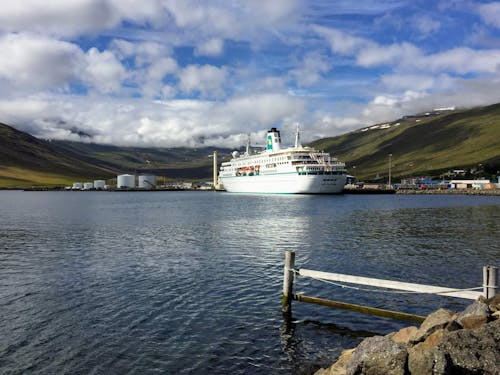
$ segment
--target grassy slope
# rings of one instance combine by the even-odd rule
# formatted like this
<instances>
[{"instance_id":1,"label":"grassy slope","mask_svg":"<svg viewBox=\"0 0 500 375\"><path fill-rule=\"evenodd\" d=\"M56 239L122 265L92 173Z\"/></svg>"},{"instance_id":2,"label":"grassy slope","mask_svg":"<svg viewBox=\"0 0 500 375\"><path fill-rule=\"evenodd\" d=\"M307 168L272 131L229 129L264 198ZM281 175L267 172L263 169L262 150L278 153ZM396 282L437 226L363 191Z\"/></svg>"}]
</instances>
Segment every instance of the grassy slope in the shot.
<instances>
[{"instance_id":1,"label":"grassy slope","mask_svg":"<svg viewBox=\"0 0 500 375\"><path fill-rule=\"evenodd\" d=\"M395 121L391 124L399 122L400 126L393 126L388 129L374 129L363 132L359 131L352 132L338 137L323 139L313 143L315 147L328 151L347 162L351 172L363 179L373 178L378 174L382 176L387 176L388 170L388 154L393 154L393 176L404 176L428 174L438 175L448 169L474 167L481 163L500 161L500 104L464 111L458 111L433 117L413 118Z\"/></svg>"},{"instance_id":2,"label":"grassy slope","mask_svg":"<svg viewBox=\"0 0 500 375\"><path fill-rule=\"evenodd\" d=\"M16 130L4 124L0 124L0 186L5 187L17 186L22 187L37 185L57 185L66 184L76 178L81 178L85 179L110 177L115 172L111 169L80 160L75 154L62 152L54 147L50 142L40 140L25 133Z\"/></svg>"}]
</instances>

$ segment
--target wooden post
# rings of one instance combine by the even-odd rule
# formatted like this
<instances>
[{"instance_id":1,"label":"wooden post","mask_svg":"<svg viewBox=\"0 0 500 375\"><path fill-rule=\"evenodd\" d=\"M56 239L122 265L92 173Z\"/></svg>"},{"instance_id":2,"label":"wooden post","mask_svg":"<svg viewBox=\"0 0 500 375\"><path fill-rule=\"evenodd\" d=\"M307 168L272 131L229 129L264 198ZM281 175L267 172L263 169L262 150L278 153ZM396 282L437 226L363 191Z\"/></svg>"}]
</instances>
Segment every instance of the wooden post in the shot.
<instances>
[{"instance_id":1,"label":"wooden post","mask_svg":"<svg viewBox=\"0 0 500 375\"><path fill-rule=\"evenodd\" d=\"M291 305L293 298L293 283L294 277L295 255L295 251L286 251L285 256L284 274L283 285L282 308L282 313L288 317L291 317Z\"/></svg>"},{"instance_id":2,"label":"wooden post","mask_svg":"<svg viewBox=\"0 0 500 375\"><path fill-rule=\"evenodd\" d=\"M493 297L497 293L498 285L498 267L492 266L483 266L483 291L484 295L487 299Z\"/></svg>"}]
</instances>

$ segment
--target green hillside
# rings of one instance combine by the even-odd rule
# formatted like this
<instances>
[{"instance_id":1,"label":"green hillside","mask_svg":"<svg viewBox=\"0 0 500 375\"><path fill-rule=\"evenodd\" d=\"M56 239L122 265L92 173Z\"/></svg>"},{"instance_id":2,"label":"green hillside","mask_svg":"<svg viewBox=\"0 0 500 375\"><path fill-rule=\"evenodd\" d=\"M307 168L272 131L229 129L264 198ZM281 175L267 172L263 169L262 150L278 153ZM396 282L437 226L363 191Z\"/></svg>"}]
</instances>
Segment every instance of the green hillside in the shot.
<instances>
[{"instance_id":1,"label":"green hillside","mask_svg":"<svg viewBox=\"0 0 500 375\"><path fill-rule=\"evenodd\" d=\"M432 113L427 115L411 116L385 124L380 124L362 129L337 137L321 139L313 143L314 147L327 151L346 162L350 173L356 175L358 179L373 180L378 176L386 181L388 173L389 154L392 154L392 173L395 178L414 176L440 176L452 169L469 169L488 178L500 169L500 103L490 106L468 110L437 113Z\"/></svg>"},{"instance_id":2,"label":"green hillside","mask_svg":"<svg viewBox=\"0 0 500 375\"><path fill-rule=\"evenodd\" d=\"M38 139L4 124L0 124L0 187L54 186L68 184L76 178L105 178L114 174L113 169L86 162L70 152L62 152L50 142Z\"/></svg>"}]
</instances>

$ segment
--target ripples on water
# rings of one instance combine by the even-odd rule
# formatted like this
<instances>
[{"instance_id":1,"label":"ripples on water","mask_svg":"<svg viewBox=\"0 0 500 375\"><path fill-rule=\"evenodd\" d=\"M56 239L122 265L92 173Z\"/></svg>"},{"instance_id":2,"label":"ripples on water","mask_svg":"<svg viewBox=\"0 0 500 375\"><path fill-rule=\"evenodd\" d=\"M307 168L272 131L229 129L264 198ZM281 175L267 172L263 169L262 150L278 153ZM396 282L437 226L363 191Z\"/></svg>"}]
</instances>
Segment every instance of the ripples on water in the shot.
<instances>
[{"instance_id":1,"label":"ripples on water","mask_svg":"<svg viewBox=\"0 0 500 375\"><path fill-rule=\"evenodd\" d=\"M0 303L2 314L0 325L0 372L8 374L35 373L107 374L112 373L308 373L335 360L342 349L355 346L364 336L392 331L407 324L295 302L293 306L295 323L288 327L283 324L280 311L284 250L297 250L297 267L454 287L477 286L481 284L481 266L496 263L500 254L499 243L500 200L496 197L423 196L276 196L178 192L134 193L0 192ZM301 277L294 288L312 295L424 314L442 306L457 310L467 305L467 301L437 297L378 294L347 291Z\"/></svg>"}]
</instances>

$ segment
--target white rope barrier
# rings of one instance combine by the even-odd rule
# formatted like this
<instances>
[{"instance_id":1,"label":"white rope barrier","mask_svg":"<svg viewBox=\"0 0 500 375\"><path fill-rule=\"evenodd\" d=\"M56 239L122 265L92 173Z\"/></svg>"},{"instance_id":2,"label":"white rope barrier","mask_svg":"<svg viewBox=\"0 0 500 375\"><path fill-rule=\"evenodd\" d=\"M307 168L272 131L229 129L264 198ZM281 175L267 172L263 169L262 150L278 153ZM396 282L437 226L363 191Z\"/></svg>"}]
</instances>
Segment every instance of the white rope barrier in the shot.
<instances>
[{"instance_id":1,"label":"white rope barrier","mask_svg":"<svg viewBox=\"0 0 500 375\"><path fill-rule=\"evenodd\" d=\"M476 300L482 293L475 291L483 289L483 286L470 288L458 289L419 284L408 283L386 280L361 277L349 275L335 274L309 270L293 269L294 275L306 277L333 285L342 288L351 289L360 291L386 293L393 294L436 294L446 296ZM345 284L340 282L373 286L378 289L359 287Z\"/></svg>"}]
</instances>

